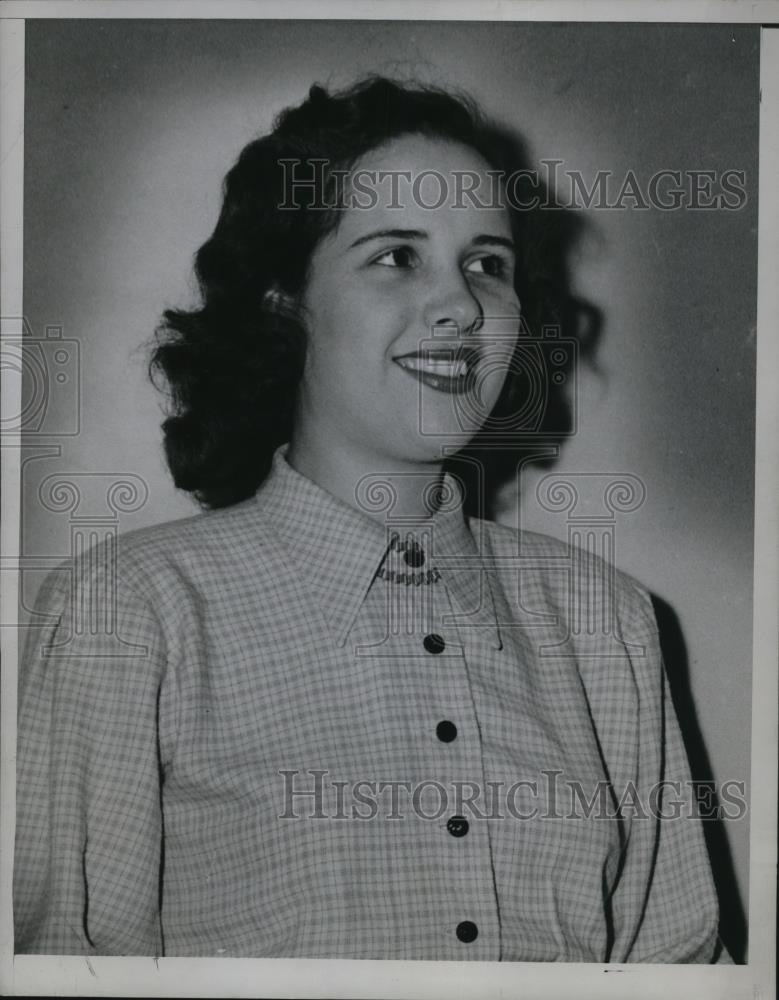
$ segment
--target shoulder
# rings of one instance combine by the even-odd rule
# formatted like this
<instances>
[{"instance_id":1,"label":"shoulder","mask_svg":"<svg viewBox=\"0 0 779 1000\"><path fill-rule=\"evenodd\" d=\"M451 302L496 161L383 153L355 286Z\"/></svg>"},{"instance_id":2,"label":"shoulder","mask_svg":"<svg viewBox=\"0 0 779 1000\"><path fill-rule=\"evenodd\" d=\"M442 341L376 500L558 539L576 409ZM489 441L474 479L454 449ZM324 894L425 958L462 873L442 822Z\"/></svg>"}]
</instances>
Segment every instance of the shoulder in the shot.
<instances>
[{"instance_id":1,"label":"shoulder","mask_svg":"<svg viewBox=\"0 0 779 1000\"><path fill-rule=\"evenodd\" d=\"M516 528L490 520L471 519L470 526L484 557L495 560L495 569L499 576L512 575L516 587L518 575L524 588L538 590L550 603L570 606L572 601L582 604L608 599L623 622L631 626L631 632L657 633L657 624L650 595L644 585L601 555L548 535Z\"/></svg>"},{"instance_id":2,"label":"shoulder","mask_svg":"<svg viewBox=\"0 0 779 1000\"><path fill-rule=\"evenodd\" d=\"M284 573L284 555L254 496L253 497L232 506L150 526L123 534L116 539L117 573L126 583L149 597L163 614L178 618L188 609L197 617L207 606L226 605L243 601L250 591L260 595Z\"/></svg>"},{"instance_id":3,"label":"shoulder","mask_svg":"<svg viewBox=\"0 0 779 1000\"><path fill-rule=\"evenodd\" d=\"M199 565L206 565L236 551L245 551L247 547L258 548L268 541L254 497L232 506L211 511L202 511L188 517L164 522L120 534L116 540L117 551L122 564L130 573L134 569L163 571L173 566L195 568Z\"/></svg>"},{"instance_id":4,"label":"shoulder","mask_svg":"<svg viewBox=\"0 0 779 1000\"><path fill-rule=\"evenodd\" d=\"M259 576L273 542L253 499L232 506L117 534L109 531L91 546L66 558L47 575L38 592L35 608L51 615L69 601L77 603L90 594L125 607L143 603L155 612L184 603L209 590L229 589L232 583L239 585L249 576Z\"/></svg>"}]
</instances>

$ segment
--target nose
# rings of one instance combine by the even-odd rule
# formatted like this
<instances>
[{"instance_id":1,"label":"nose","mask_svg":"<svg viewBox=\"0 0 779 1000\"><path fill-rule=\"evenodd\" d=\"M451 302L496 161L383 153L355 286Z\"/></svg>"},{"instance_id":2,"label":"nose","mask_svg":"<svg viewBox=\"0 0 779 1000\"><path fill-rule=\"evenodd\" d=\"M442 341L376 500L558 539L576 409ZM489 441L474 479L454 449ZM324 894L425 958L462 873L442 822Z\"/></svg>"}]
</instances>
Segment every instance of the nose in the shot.
<instances>
[{"instance_id":1,"label":"nose","mask_svg":"<svg viewBox=\"0 0 779 1000\"><path fill-rule=\"evenodd\" d=\"M456 326L459 336L468 336L478 331L484 324L484 314L480 302L473 292L464 276L460 272L456 275L441 276L435 281L424 307L424 321L429 333L436 327Z\"/></svg>"}]
</instances>

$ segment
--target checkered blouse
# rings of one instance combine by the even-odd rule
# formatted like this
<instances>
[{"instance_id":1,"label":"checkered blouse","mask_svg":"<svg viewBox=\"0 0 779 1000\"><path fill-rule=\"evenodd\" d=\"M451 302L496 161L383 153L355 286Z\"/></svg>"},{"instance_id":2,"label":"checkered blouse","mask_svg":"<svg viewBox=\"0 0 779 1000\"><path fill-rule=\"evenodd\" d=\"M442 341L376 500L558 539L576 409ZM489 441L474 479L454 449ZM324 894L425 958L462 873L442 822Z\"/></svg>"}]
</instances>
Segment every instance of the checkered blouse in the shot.
<instances>
[{"instance_id":1,"label":"checkered blouse","mask_svg":"<svg viewBox=\"0 0 779 1000\"><path fill-rule=\"evenodd\" d=\"M710 962L717 942L717 904L700 824L691 807L688 766L665 679L651 605L645 591L595 558L549 538L463 517L455 484L447 478L438 513L426 521L380 520L347 506L290 468L280 448L269 477L255 497L232 507L122 535L116 548L105 542L51 575L44 586L23 662L20 698L15 906L16 952L529 961ZM379 509L388 496L370 483L361 502Z\"/></svg>"}]
</instances>

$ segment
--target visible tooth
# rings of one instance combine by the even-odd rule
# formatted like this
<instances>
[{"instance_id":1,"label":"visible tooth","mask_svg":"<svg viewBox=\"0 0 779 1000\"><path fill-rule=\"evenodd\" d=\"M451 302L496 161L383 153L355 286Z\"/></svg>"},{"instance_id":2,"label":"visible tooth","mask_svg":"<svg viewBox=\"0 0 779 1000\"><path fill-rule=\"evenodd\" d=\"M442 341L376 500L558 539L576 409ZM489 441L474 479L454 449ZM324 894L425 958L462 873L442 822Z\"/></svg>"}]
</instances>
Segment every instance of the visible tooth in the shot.
<instances>
[{"instance_id":1,"label":"visible tooth","mask_svg":"<svg viewBox=\"0 0 779 1000\"><path fill-rule=\"evenodd\" d=\"M443 362L433 367L434 371L443 373L454 378L464 376L467 371L467 367L464 361L460 360L454 362Z\"/></svg>"},{"instance_id":2,"label":"visible tooth","mask_svg":"<svg viewBox=\"0 0 779 1000\"><path fill-rule=\"evenodd\" d=\"M458 359L457 361L433 359L413 358L405 358L402 363L404 367L434 375L441 375L453 378L464 376L467 372L467 366L464 360Z\"/></svg>"}]
</instances>

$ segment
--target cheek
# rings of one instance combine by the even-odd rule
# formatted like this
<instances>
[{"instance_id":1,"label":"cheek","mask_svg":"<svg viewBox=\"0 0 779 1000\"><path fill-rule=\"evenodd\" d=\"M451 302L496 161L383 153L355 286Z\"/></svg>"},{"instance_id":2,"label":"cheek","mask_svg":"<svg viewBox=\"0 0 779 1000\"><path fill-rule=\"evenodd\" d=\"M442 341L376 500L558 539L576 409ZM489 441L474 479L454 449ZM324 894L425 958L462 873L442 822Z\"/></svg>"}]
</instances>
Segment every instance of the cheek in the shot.
<instances>
[{"instance_id":1,"label":"cheek","mask_svg":"<svg viewBox=\"0 0 779 1000\"><path fill-rule=\"evenodd\" d=\"M398 295L383 297L375 294L357 293L346 287L340 296L335 296L311 318L309 339L313 351L320 355L327 353L355 358L361 357L366 364L371 357L376 358L397 334L404 321L402 314L405 304L398 301Z\"/></svg>"},{"instance_id":2,"label":"cheek","mask_svg":"<svg viewBox=\"0 0 779 1000\"><path fill-rule=\"evenodd\" d=\"M485 412L489 411L497 400L509 371L512 354L504 351L494 351L487 354L481 366L477 382L477 391Z\"/></svg>"},{"instance_id":3,"label":"cheek","mask_svg":"<svg viewBox=\"0 0 779 1000\"><path fill-rule=\"evenodd\" d=\"M519 328L519 309L515 299L506 298L492 304L493 321L487 325L482 334L482 359L479 370L478 383L479 396L486 405L491 406L497 400L507 376L512 368Z\"/></svg>"},{"instance_id":4,"label":"cheek","mask_svg":"<svg viewBox=\"0 0 779 1000\"><path fill-rule=\"evenodd\" d=\"M329 304L313 313L309 313L307 329L306 376L312 384L322 383L328 385L342 373L350 355L350 347L352 323L347 313L334 304Z\"/></svg>"}]
</instances>

